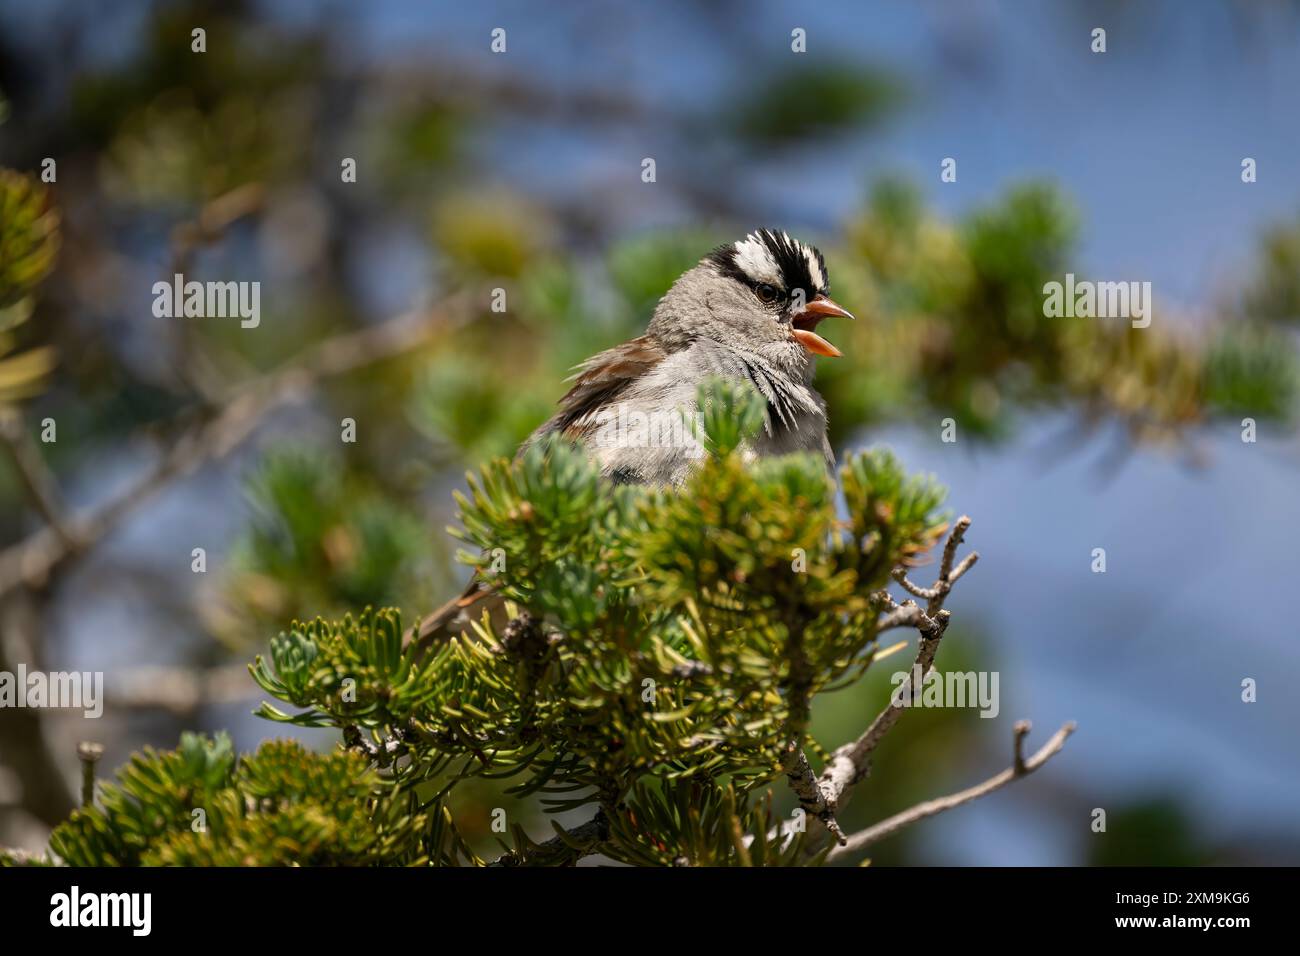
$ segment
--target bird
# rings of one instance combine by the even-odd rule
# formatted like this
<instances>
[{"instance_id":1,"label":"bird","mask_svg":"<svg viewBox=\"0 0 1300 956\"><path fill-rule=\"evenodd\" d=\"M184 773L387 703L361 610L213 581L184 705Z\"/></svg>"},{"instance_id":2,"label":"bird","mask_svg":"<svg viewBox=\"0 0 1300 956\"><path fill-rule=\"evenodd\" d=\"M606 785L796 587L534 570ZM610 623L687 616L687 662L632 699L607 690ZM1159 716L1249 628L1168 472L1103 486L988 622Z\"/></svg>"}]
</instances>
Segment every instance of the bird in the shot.
<instances>
[{"instance_id":1,"label":"bird","mask_svg":"<svg viewBox=\"0 0 1300 956\"><path fill-rule=\"evenodd\" d=\"M821 455L831 470L835 460L827 432L827 407L812 383L816 357L840 357L840 351L815 330L828 317L854 318L829 296L829 275L820 250L783 232L764 227L712 250L674 282L654 309L645 334L597 354L579 365L553 416L538 427L520 447L519 456L537 443L558 438L578 444L612 484L681 485L704 454L693 429L674 427L696 413L699 385L713 377L752 385L767 403L763 429L739 450L750 459L804 451ZM423 643L466 630L470 616L478 617L496 593L476 574L461 594L427 616L413 630L413 639Z\"/></svg>"}]
</instances>

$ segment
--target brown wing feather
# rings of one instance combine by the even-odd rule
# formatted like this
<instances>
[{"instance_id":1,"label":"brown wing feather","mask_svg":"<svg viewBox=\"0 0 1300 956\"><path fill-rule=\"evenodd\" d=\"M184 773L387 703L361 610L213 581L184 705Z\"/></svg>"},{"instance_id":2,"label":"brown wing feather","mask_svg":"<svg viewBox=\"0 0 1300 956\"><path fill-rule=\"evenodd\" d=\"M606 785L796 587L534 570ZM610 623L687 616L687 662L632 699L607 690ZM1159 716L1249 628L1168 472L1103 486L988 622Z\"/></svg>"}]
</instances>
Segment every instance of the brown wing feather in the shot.
<instances>
[{"instance_id":1,"label":"brown wing feather","mask_svg":"<svg viewBox=\"0 0 1300 956\"><path fill-rule=\"evenodd\" d=\"M588 417L602 407L611 403L632 383L665 358L666 353L647 336L641 336L615 348L599 353L582 364L569 391L560 399L558 412L537 430L530 442L537 437L557 431L572 439L581 439L594 422Z\"/></svg>"}]
</instances>

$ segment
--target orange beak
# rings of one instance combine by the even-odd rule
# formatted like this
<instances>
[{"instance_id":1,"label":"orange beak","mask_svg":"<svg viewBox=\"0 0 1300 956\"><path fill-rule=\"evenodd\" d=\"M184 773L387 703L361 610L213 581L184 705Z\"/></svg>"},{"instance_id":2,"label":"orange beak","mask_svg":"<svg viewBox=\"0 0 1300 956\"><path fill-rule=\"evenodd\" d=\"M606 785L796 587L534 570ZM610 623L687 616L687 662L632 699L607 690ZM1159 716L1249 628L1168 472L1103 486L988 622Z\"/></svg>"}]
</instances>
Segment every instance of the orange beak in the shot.
<instances>
[{"instance_id":1,"label":"orange beak","mask_svg":"<svg viewBox=\"0 0 1300 956\"><path fill-rule=\"evenodd\" d=\"M792 336L810 353L827 357L839 357L843 354L834 346L816 333L814 329L821 320L831 317L855 318L852 314L827 297L819 294L806 304L802 310L792 318Z\"/></svg>"}]
</instances>

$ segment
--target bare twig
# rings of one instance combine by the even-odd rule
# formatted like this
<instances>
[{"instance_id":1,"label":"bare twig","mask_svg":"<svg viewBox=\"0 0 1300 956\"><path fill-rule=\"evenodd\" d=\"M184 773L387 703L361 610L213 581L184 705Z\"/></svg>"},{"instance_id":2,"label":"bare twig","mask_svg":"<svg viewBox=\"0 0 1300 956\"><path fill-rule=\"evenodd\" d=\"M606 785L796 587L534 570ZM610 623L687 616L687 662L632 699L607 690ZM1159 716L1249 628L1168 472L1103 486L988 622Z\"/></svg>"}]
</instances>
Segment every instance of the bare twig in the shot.
<instances>
[{"instance_id":1,"label":"bare twig","mask_svg":"<svg viewBox=\"0 0 1300 956\"><path fill-rule=\"evenodd\" d=\"M81 802L82 807L90 807L94 802L95 770L96 764L103 755L104 749L102 745L96 742L84 741L78 745L77 752L82 768L82 779Z\"/></svg>"},{"instance_id":2,"label":"bare twig","mask_svg":"<svg viewBox=\"0 0 1300 956\"><path fill-rule=\"evenodd\" d=\"M918 674L924 679L932 667L942 637L946 629L949 617L944 611L934 619L926 619L913 667L904 682L891 698L891 702L872 722L864 732L850 747L849 751L856 767L860 767L869 758L880 742L897 721L903 712L920 694L921 688L915 685L914 676ZM837 756L832 756L833 763Z\"/></svg>"},{"instance_id":3,"label":"bare twig","mask_svg":"<svg viewBox=\"0 0 1300 956\"><path fill-rule=\"evenodd\" d=\"M1017 773L1024 773L1026 765L1023 753L1023 747L1024 741L1031 729L1031 723L1027 720L1020 720L1014 725L1013 732L1014 767Z\"/></svg>"},{"instance_id":4,"label":"bare twig","mask_svg":"<svg viewBox=\"0 0 1300 956\"><path fill-rule=\"evenodd\" d=\"M784 730L787 739L780 765L804 812L819 821L823 827L838 839L843 839L843 833L835 817L834 798L822 789L803 749L811 716L813 673L805 648L805 631L808 622L801 614L790 614L786 620L787 638L785 653L788 660L788 674L784 686L789 711Z\"/></svg>"},{"instance_id":5,"label":"bare twig","mask_svg":"<svg viewBox=\"0 0 1300 956\"><path fill-rule=\"evenodd\" d=\"M909 583L904 588L929 602L924 612L913 600L898 605L884 592L879 595L889 613L880 621L879 630L900 626L915 626L920 635L916 659L904 683L893 696L890 703L875 719L858 739L837 749L822 772L822 781L829 785L837 803L842 806L849 789L866 775L871 755L885 735L892 728L919 690L913 683L913 675L925 676L931 668L940 642L949 622L949 612L941 607L954 582L973 565L978 556L974 551L954 569L956 551L971 523L971 518L963 515L955 523L945 544L937 579L931 588L923 589ZM906 580L906 573L900 567L893 572L895 580Z\"/></svg>"},{"instance_id":6,"label":"bare twig","mask_svg":"<svg viewBox=\"0 0 1300 956\"><path fill-rule=\"evenodd\" d=\"M841 808L853 786L868 775L871 755L920 691L914 684L914 675L926 676L931 668L948 621L947 612L942 612L933 620L908 601L914 610L929 622L928 630L922 633L913 667L909 669L904 682L892 696L889 705L884 708L857 739L838 748L832 754L822 772L821 779L824 789L834 796L835 804Z\"/></svg>"},{"instance_id":7,"label":"bare twig","mask_svg":"<svg viewBox=\"0 0 1300 956\"><path fill-rule=\"evenodd\" d=\"M924 635L933 633L940 628L940 621L946 622L947 618L946 612L940 610L931 617L914 602L909 600L900 605L892 605L889 614L879 620L877 627L878 632L901 627L914 627Z\"/></svg>"},{"instance_id":8,"label":"bare twig","mask_svg":"<svg viewBox=\"0 0 1300 956\"><path fill-rule=\"evenodd\" d=\"M963 559L952 571L948 578L949 589L978 561L979 557L978 552L972 552Z\"/></svg>"},{"instance_id":9,"label":"bare twig","mask_svg":"<svg viewBox=\"0 0 1300 956\"><path fill-rule=\"evenodd\" d=\"M924 588L912 583L907 576L905 568L897 567L891 573L892 577L912 595L923 600L929 600L938 595L938 590L934 588Z\"/></svg>"},{"instance_id":10,"label":"bare twig","mask_svg":"<svg viewBox=\"0 0 1300 956\"><path fill-rule=\"evenodd\" d=\"M1028 723L1023 721L1016 725L1015 737L1017 756L1016 764L982 783L957 793L927 801L899 813L873 826L849 836L842 845L833 849L827 857L828 863L869 846L913 823L983 797L1036 770L1062 749L1066 740L1076 727L1072 721L1062 726L1039 751L1026 760L1020 760L1021 741L1028 731Z\"/></svg>"},{"instance_id":11,"label":"bare twig","mask_svg":"<svg viewBox=\"0 0 1300 956\"><path fill-rule=\"evenodd\" d=\"M857 739L838 748L832 754L821 774L821 785L833 805L842 810L850 798L854 786L869 774L871 755L919 692L913 676L924 678L932 667L941 640L949 623L950 615L942 606L955 581L973 566L978 556L974 551L954 568L957 549L972 521L964 515L955 522L944 547L938 576L932 588L924 589L908 582L904 588L928 601L925 610L911 600L899 605L884 591L876 595L888 613L878 623L878 631L901 626L914 626L920 634L916 658L903 683L892 696L889 704ZM824 845L827 831L823 828L822 833L810 828L804 859L814 857ZM901 569L895 569L892 576L899 581L907 577Z\"/></svg>"},{"instance_id":12,"label":"bare twig","mask_svg":"<svg viewBox=\"0 0 1300 956\"><path fill-rule=\"evenodd\" d=\"M842 844L845 838L835 815L836 807L828 789L823 786L812 769L805 752L792 741L784 765L790 786L805 812L818 820Z\"/></svg>"},{"instance_id":13,"label":"bare twig","mask_svg":"<svg viewBox=\"0 0 1300 956\"><path fill-rule=\"evenodd\" d=\"M953 559L957 557L957 547L966 536L966 529L971 527L971 518L963 514L953 526L953 530L944 545L944 557L939 566L939 576L931 588L919 587L908 579L906 568L897 567L892 571L893 578L910 594L930 603L926 608L927 614L936 614L944 604L944 599L959 579L979 561L979 551L972 551L954 568Z\"/></svg>"},{"instance_id":14,"label":"bare twig","mask_svg":"<svg viewBox=\"0 0 1300 956\"><path fill-rule=\"evenodd\" d=\"M971 525L970 516L962 515L955 522L944 547L939 577L936 585L949 579L957 548L964 540L964 535Z\"/></svg>"}]
</instances>

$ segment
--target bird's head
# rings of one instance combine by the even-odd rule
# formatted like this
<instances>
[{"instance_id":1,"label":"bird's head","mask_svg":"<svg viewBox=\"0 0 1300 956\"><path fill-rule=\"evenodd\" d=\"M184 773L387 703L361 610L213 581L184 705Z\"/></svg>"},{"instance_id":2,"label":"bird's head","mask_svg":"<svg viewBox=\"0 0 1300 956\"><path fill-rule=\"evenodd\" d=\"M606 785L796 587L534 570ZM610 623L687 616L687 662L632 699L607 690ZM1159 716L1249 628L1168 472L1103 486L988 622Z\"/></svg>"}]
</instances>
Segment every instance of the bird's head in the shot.
<instances>
[{"instance_id":1,"label":"bird's head","mask_svg":"<svg viewBox=\"0 0 1300 956\"><path fill-rule=\"evenodd\" d=\"M737 348L806 363L810 355L838 357L841 352L814 330L824 318L853 316L828 297L828 273L821 253L814 247L777 231L762 228L738 241L718 247L676 282L658 306L648 332L671 350L703 337Z\"/></svg>"}]
</instances>

